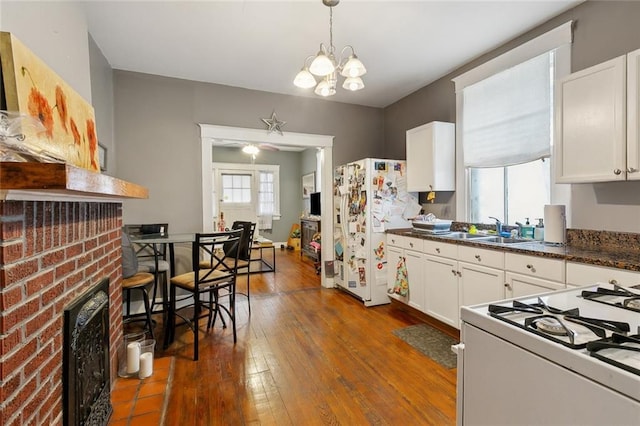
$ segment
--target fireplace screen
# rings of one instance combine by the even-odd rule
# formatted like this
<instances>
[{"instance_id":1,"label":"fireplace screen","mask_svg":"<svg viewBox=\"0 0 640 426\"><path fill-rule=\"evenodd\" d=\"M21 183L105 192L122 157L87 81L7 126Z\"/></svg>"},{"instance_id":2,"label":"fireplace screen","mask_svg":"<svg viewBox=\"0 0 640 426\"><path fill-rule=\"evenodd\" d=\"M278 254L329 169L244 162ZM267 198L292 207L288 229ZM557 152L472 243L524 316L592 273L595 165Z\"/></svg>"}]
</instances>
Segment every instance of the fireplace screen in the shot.
<instances>
[{"instance_id":1,"label":"fireplace screen","mask_svg":"<svg viewBox=\"0 0 640 426\"><path fill-rule=\"evenodd\" d=\"M64 351L63 374L64 402L64 425L106 425L112 412L110 400L109 337L109 281L106 277L101 282L74 301L64 312Z\"/></svg>"}]
</instances>

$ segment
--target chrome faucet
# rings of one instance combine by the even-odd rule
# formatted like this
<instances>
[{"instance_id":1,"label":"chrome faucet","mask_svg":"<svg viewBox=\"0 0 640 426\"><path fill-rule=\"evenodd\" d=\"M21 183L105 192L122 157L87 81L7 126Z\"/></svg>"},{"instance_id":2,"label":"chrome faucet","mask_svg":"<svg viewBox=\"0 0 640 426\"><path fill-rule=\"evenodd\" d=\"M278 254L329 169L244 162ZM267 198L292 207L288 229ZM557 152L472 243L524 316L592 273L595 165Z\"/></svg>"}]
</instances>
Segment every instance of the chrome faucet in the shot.
<instances>
[{"instance_id":1,"label":"chrome faucet","mask_svg":"<svg viewBox=\"0 0 640 426\"><path fill-rule=\"evenodd\" d=\"M517 221L515 223L518 227L518 237L522 237L522 229L524 225L521 223Z\"/></svg>"},{"instance_id":2,"label":"chrome faucet","mask_svg":"<svg viewBox=\"0 0 640 426\"><path fill-rule=\"evenodd\" d=\"M488 218L493 219L494 219L496 223L495 222L496 228L496 232L497 232L499 236L502 230L502 223L498 218L489 216L491 217Z\"/></svg>"}]
</instances>

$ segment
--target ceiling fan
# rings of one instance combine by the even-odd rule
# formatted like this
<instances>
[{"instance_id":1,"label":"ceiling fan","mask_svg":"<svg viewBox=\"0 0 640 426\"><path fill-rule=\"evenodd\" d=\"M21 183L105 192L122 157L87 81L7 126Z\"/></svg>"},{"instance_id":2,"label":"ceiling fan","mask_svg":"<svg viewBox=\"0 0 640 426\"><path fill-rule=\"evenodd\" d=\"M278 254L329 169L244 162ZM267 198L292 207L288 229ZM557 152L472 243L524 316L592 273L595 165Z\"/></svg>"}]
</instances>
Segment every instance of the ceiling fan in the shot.
<instances>
[{"instance_id":1,"label":"ceiling fan","mask_svg":"<svg viewBox=\"0 0 640 426\"><path fill-rule=\"evenodd\" d=\"M246 153L256 155L260 150L273 151L280 151L279 147L275 145L267 143L254 143L246 142L235 140L225 140L218 139L214 140L214 146L228 148L240 148ZM250 147L255 147L256 149L248 148Z\"/></svg>"}]
</instances>

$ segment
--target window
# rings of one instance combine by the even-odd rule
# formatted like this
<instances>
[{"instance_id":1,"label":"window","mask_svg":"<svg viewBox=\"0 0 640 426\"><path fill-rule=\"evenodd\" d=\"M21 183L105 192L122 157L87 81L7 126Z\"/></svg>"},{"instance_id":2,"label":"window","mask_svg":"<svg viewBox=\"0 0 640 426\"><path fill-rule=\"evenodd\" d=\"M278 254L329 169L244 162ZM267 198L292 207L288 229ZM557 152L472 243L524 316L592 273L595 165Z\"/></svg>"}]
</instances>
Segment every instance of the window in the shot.
<instances>
[{"instance_id":1,"label":"window","mask_svg":"<svg viewBox=\"0 0 640 426\"><path fill-rule=\"evenodd\" d=\"M468 193L469 217L471 222L487 222L490 216L499 218L506 223L524 222L526 218L542 218L544 205L550 203L550 170L548 166L551 153L551 137L553 110L553 50L467 87L463 92L464 123L462 128L464 164L469 177Z\"/></svg>"},{"instance_id":2,"label":"window","mask_svg":"<svg viewBox=\"0 0 640 426\"><path fill-rule=\"evenodd\" d=\"M240 174L222 173L221 177L222 179L222 197L221 201L224 203L251 203L251 182L252 174Z\"/></svg>"},{"instance_id":3,"label":"window","mask_svg":"<svg viewBox=\"0 0 640 426\"><path fill-rule=\"evenodd\" d=\"M458 174L458 194L464 196L457 202L462 206L457 215L471 222L491 223L490 215L506 223L524 222L527 217L533 224L535 219L543 217L544 205L552 203L553 195L551 156L553 143L554 81L569 72L571 26L569 22L455 79L457 97L458 147L462 153L457 166L464 172Z\"/></svg>"},{"instance_id":4,"label":"window","mask_svg":"<svg viewBox=\"0 0 640 426\"><path fill-rule=\"evenodd\" d=\"M275 195L274 172L260 171L259 174L258 203L258 215L273 215L275 204Z\"/></svg>"}]
</instances>

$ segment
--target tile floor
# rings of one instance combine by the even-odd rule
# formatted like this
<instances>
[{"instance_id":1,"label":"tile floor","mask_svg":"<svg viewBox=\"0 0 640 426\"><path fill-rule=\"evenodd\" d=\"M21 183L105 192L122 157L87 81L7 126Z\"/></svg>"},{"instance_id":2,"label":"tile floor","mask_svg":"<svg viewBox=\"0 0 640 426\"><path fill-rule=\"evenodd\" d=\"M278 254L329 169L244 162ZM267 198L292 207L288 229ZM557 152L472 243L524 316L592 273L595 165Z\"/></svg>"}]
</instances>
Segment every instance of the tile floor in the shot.
<instances>
[{"instance_id":1,"label":"tile floor","mask_svg":"<svg viewBox=\"0 0 640 426\"><path fill-rule=\"evenodd\" d=\"M154 371L152 376L146 379L128 378L118 377L112 388L111 399L113 410L109 423L110 426L128 426L132 425L139 426L151 425L156 426L164 423L164 415L173 376L174 362L174 357L163 357L154 359Z\"/></svg>"}]
</instances>

